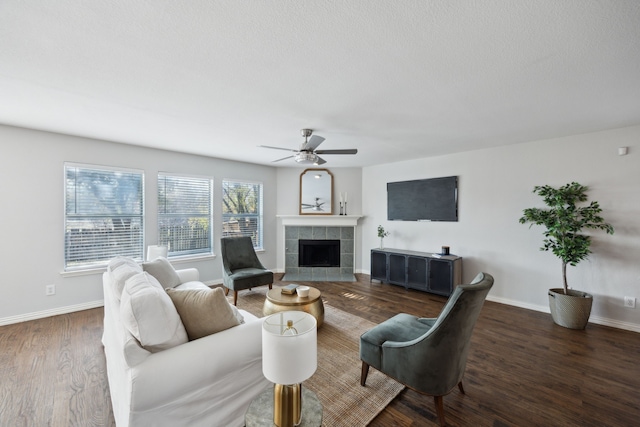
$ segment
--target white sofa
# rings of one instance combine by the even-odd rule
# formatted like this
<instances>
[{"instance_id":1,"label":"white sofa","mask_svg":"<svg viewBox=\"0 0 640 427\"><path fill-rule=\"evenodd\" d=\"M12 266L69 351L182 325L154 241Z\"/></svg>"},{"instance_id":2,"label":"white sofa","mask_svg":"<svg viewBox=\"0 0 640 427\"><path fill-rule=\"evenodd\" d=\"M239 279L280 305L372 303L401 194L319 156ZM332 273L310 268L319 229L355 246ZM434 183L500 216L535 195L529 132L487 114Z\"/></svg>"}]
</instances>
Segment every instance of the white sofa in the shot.
<instances>
[{"instance_id":1,"label":"white sofa","mask_svg":"<svg viewBox=\"0 0 640 427\"><path fill-rule=\"evenodd\" d=\"M103 276L104 300L104 327L103 340L111 398L117 426L243 426L245 413L251 401L267 387L271 385L264 377L262 371L261 338L261 320L245 311L239 310L244 319L244 323L202 338L188 341L161 351L151 352L144 348L125 326L121 314L121 301L122 290L127 280L142 272L142 267L130 259L116 258L110 264ZM176 270L180 283L174 289L199 289L208 287L199 281L197 269Z\"/></svg>"}]
</instances>

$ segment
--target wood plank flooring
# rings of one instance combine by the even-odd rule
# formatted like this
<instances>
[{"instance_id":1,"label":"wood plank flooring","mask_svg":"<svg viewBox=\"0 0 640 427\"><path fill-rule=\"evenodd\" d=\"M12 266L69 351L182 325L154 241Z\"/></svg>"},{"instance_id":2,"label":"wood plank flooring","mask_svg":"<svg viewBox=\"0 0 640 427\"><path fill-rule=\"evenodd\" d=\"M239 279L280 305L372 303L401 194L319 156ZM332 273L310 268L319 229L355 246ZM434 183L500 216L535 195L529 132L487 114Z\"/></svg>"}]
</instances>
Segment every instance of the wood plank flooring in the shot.
<instances>
[{"instance_id":1,"label":"wood plank flooring","mask_svg":"<svg viewBox=\"0 0 640 427\"><path fill-rule=\"evenodd\" d=\"M455 390L443 399L448 426L640 426L640 334L592 324L583 331L573 331L554 325L549 315L486 301L475 329L464 382L466 395ZM114 426L101 341L103 310L94 309L85 311L0 327L0 426ZM370 283L368 276L361 276L356 283L306 282L322 290L325 303L378 323L401 311L427 317L436 317L445 302L445 298L386 284ZM372 422L371 426L438 426L432 398L406 389ZM242 292L237 305L242 308Z\"/></svg>"},{"instance_id":2,"label":"wood plank flooring","mask_svg":"<svg viewBox=\"0 0 640 427\"><path fill-rule=\"evenodd\" d=\"M103 309L99 308L0 327L0 426L114 426L106 374L105 360L101 342Z\"/></svg>"}]
</instances>

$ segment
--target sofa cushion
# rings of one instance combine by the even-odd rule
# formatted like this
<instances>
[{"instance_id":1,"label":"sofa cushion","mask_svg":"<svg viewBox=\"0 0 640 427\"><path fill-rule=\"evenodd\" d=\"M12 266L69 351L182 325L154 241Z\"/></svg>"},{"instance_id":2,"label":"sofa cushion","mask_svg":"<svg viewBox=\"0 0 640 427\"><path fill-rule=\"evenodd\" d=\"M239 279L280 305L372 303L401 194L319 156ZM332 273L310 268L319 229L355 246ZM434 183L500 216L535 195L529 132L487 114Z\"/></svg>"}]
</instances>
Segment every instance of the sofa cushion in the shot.
<instances>
[{"instance_id":1,"label":"sofa cushion","mask_svg":"<svg viewBox=\"0 0 640 427\"><path fill-rule=\"evenodd\" d=\"M143 270L147 272L157 279L163 288L173 288L181 283L180 279L174 268L166 258L162 257L159 257L152 261L143 263L142 266Z\"/></svg>"},{"instance_id":2,"label":"sofa cushion","mask_svg":"<svg viewBox=\"0 0 640 427\"><path fill-rule=\"evenodd\" d=\"M188 337L179 315L174 305L162 287L155 278L146 272L142 272L133 276L126 281L122 295L120 308L122 321L129 332L140 342L141 346L152 353L167 349L188 342Z\"/></svg>"},{"instance_id":3,"label":"sofa cushion","mask_svg":"<svg viewBox=\"0 0 640 427\"><path fill-rule=\"evenodd\" d=\"M107 271L111 277L112 283L114 287L116 298L120 301L122 293L126 280L133 276L142 272L142 267L137 262L130 258L119 256L112 259L107 266Z\"/></svg>"},{"instance_id":4,"label":"sofa cushion","mask_svg":"<svg viewBox=\"0 0 640 427\"><path fill-rule=\"evenodd\" d=\"M206 336L225 330L238 325L244 321L241 315L227 300L221 287L213 289L208 288L206 289L167 289L166 291L173 302L182 320L190 340L194 340Z\"/></svg>"}]
</instances>

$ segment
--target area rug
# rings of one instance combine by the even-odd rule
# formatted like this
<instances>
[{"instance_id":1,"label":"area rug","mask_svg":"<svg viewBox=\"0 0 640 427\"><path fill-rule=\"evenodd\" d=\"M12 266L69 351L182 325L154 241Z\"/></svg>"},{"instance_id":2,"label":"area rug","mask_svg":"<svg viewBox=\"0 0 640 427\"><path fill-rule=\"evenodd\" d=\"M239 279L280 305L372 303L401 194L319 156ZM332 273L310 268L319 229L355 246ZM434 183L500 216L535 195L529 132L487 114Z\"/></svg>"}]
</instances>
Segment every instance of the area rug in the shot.
<instances>
[{"instance_id":1,"label":"area rug","mask_svg":"<svg viewBox=\"0 0 640 427\"><path fill-rule=\"evenodd\" d=\"M323 406L323 426L366 426L403 390L404 386L373 369L369 371L366 387L360 385L361 362L359 358L359 336L376 324L325 304L325 313L324 322L318 332L318 367L316 373L303 384L315 393ZM238 307L262 318L262 310L267 288L241 292L238 298Z\"/></svg>"}]
</instances>

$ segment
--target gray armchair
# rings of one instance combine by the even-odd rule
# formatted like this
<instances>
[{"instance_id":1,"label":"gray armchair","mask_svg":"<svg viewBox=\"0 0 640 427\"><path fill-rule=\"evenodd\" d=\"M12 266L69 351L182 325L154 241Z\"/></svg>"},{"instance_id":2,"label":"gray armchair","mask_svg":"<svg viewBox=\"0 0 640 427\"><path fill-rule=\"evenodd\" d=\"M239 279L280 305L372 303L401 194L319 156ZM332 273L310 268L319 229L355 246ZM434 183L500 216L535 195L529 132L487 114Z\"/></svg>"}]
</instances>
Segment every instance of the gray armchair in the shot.
<instances>
[{"instance_id":1,"label":"gray armchair","mask_svg":"<svg viewBox=\"0 0 640 427\"><path fill-rule=\"evenodd\" d=\"M445 425L443 397L454 389L456 385L464 395L464 390L462 384L472 332L487 294L494 283L493 277L486 273L479 273L470 284L457 286L437 318L421 318L403 313L399 314L364 333L360 339L360 357L362 361L361 383L364 387L370 366L395 379L418 392L434 396L437 414L441 426Z\"/></svg>"},{"instance_id":2,"label":"gray armchair","mask_svg":"<svg viewBox=\"0 0 640 427\"><path fill-rule=\"evenodd\" d=\"M223 266L223 282L227 295L230 289L234 291L234 305L237 305L238 291L264 285L268 285L270 290L272 288L273 278L273 273L269 270L265 269L259 260L255 252L251 238L247 236L240 237L225 237L221 239L221 251Z\"/></svg>"}]
</instances>

